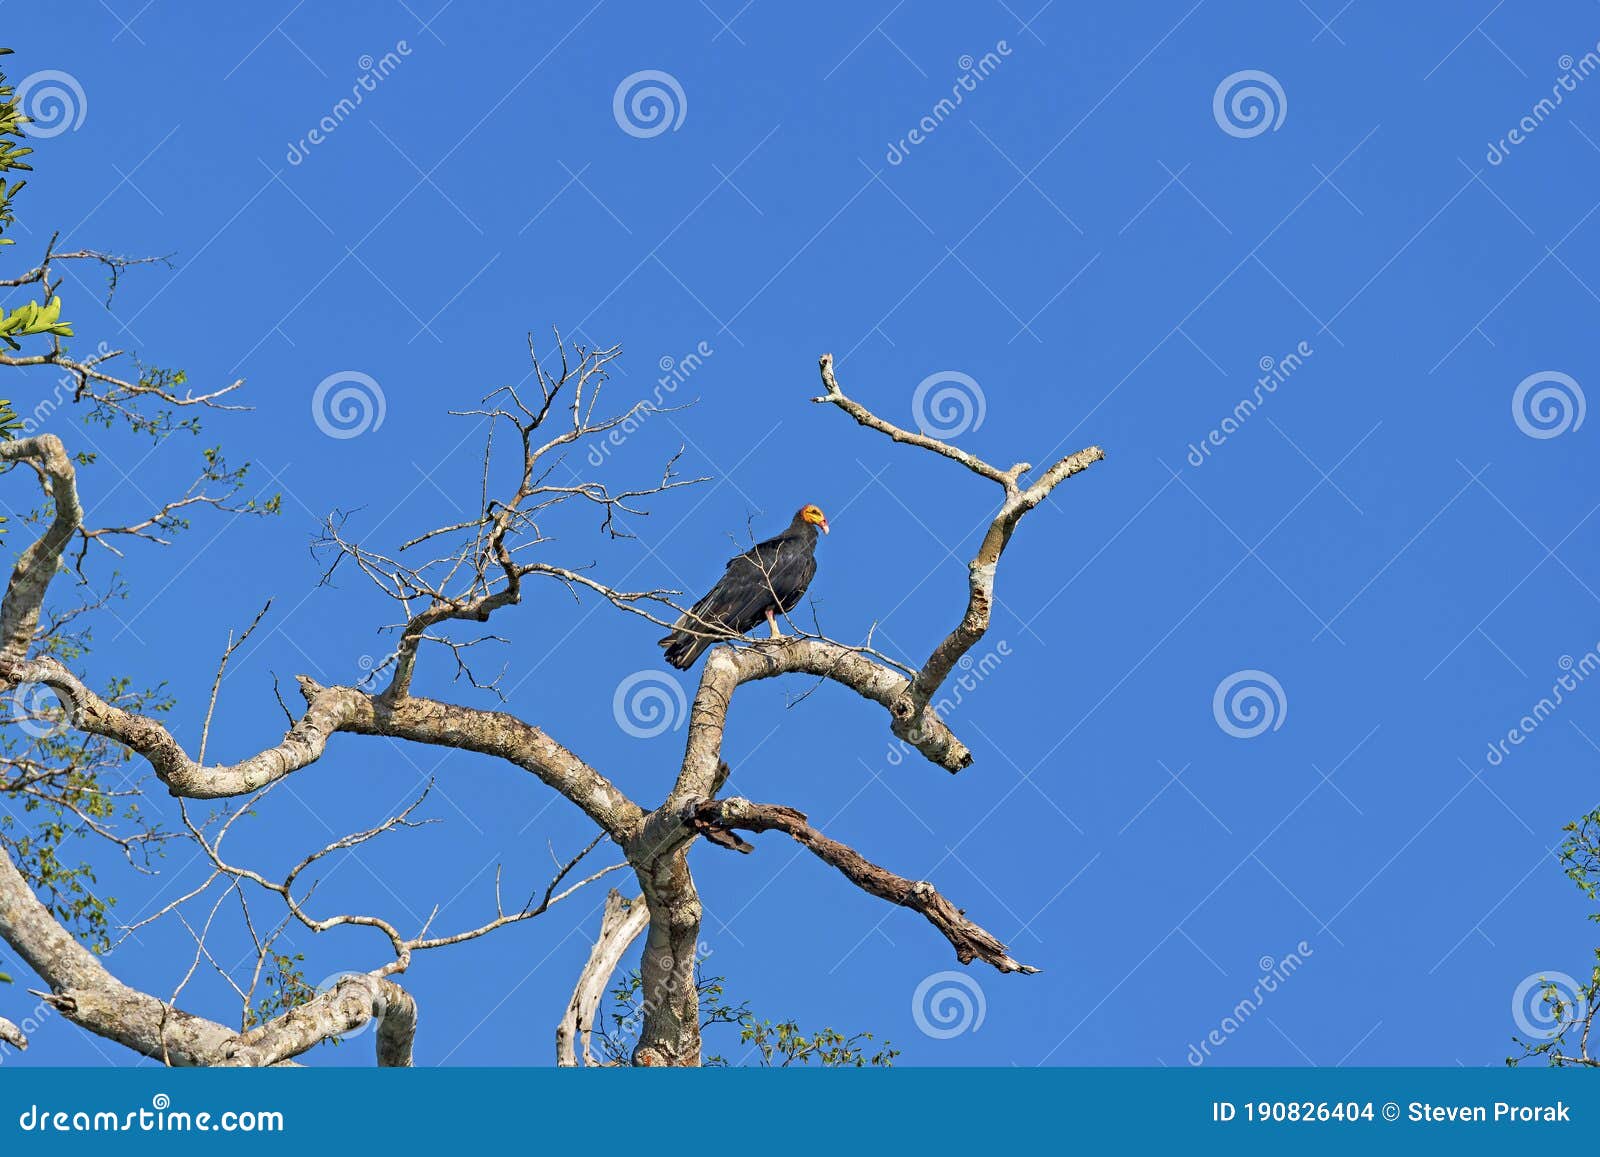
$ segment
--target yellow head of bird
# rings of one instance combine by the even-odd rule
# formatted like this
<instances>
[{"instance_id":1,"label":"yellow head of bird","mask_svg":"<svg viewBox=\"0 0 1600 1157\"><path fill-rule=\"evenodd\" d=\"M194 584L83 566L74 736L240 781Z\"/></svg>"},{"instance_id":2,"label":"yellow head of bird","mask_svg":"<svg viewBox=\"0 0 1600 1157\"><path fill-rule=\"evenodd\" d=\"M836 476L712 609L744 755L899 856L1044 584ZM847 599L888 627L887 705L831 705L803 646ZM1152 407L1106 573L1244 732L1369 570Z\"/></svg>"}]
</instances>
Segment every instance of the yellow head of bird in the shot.
<instances>
[{"instance_id":1,"label":"yellow head of bird","mask_svg":"<svg viewBox=\"0 0 1600 1157\"><path fill-rule=\"evenodd\" d=\"M816 525L825 534L829 533L829 526L828 521L822 510L815 505L808 505L801 509L800 515L803 521Z\"/></svg>"}]
</instances>

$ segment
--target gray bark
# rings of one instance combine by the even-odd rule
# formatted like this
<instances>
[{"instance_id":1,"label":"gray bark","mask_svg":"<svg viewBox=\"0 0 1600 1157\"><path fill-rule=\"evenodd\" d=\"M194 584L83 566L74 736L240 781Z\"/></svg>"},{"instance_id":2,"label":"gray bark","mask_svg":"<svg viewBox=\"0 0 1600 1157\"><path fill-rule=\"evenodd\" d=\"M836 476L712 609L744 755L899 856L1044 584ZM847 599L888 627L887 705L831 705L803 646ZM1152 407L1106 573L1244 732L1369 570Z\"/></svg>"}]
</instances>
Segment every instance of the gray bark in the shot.
<instances>
[{"instance_id":1,"label":"gray bark","mask_svg":"<svg viewBox=\"0 0 1600 1157\"><path fill-rule=\"evenodd\" d=\"M615 351L586 355L576 370L570 429L539 446L533 437L569 376L564 349L561 378L539 369L543 405L491 411L518 424L524 458L521 483L509 502L490 502L480 522L464 524L487 543L468 599L421 587L414 571L387 586L426 592L427 608L408 619L394 679L381 694L299 678L306 708L281 741L234 763L206 764L193 758L160 722L105 701L56 658L28 658L45 592L83 518L71 459L53 434L0 445L0 460L30 463L43 479L56 508L51 524L18 560L0 610L0 682L49 685L69 707L73 727L117 741L143 757L172 795L196 799L228 798L258 791L320 761L333 734L380 736L483 753L527 771L580 808L624 853L643 895L625 908L616 894L557 1036L559 1063L574 1064L579 1037L589 1060L588 1040L607 981L630 942L647 929L642 965L644 1021L632 1061L645 1066L696 1065L702 1057L696 977L703 909L686 860L699 835L740 851L752 850L734 831L783 831L865 891L921 914L950 942L962 963L980 959L1002 972L1032 972L928 883L897 876L816 830L791 807L716 797L729 774L721 756L727 717L736 689L749 682L795 674L832 680L885 709L891 731L933 764L954 774L972 764L972 753L931 706L941 684L988 628L997 566L1020 520L1065 480L1105 457L1097 446L1062 458L1027 486L1028 462L1002 469L956 447L887 423L841 392L828 354L820 360L825 402L895 441L937 454L1002 487L1004 498L969 568L966 612L917 672L901 671L864 649L820 637L780 638L710 650L701 669L680 766L667 798L648 811L538 726L508 714L411 696L409 689L418 648L432 625L479 620L519 600L521 578L538 574L603 596L621 609L653 619L641 605L661 601L662 591L618 592L576 571L541 563L517 564L506 540L528 515L523 506L563 495L596 503L609 519L637 495L675 488L670 468L656 490L615 494L596 484L551 488L534 465L543 455L613 426L620 418L592 425L579 398ZM269 1023L238 1032L122 984L48 913L0 847L0 935L51 988L46 998L73 1023L169 1064L285 1064L323 1041L375 1020L379 1064L410 1065L417 1020L416 1004L388 975L408 966L410 948L456 942L525 917L501 913L490 925L463 936L407 941L374 917L341 917L309 922L281 886L290 910L319 930L350 922L387 928L398 958L380 970L352 976ZM393 562L335 537L332 541L365 572L379 575ZM264 878L223 863L210 848L216 868L236 880ZM502 585L491 592L489 571L498 568Z\"/></svg>"},{"instance_id":2,"label":"gray bark","mask_svg":"<svg viewBox=\"0 0 1600 1157\"><path fill-rule=\"evenodd\" d=\"M600 932L576 984L573 995L558 1026L556 1035L558 1067L574 1067L579 1063L578 1044L581 1040L581 1060L586 1067L595 1065L591 1049L592 1032L599 1022L601 1005L613 974L629 947L648 924L649 910L643 895L627 901L615 888L608 895L603 912Z\"/></svg>"}]
</instances>

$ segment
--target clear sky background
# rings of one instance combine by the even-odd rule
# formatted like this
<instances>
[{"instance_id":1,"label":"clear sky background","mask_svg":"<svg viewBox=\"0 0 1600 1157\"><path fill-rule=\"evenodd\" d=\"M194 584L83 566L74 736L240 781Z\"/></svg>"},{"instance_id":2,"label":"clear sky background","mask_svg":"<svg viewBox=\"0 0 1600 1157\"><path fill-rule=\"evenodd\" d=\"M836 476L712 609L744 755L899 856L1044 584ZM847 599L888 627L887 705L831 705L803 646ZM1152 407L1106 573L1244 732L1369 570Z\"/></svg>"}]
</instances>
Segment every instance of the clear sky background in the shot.
<instances>
[{"instance_id":1,"label":"clear sky background","mask_svg":"<svg viewBox=\"0 0 1600 1157\"><path fill-rule=\"evenodd\" d=\"M44 240L174 257L175 268L131 275L106 314L92 269L62 291L85 348L105 336L208 387L244 375L249 405L159 449L59 414L48 427L103 456L80 480L94 523L132 519L189 482L198 445L221 440L285 506L274 521L204 517L170 550L136 544L123 565L133 596L101 623L86 674L170 682L177 729L193 751L218 653L271 595L277 602L224 684L211 754L236 760L280 738L272 675L352 683L386 650L393 605L353 577L321 589L308 541L333 507L353 510L349 531L384 550L475 506L481 429L448 413L527 375L526 333L624 346L616 406L650 395L666 359L712 350L675 397L696 407L652 418L592 472L613 484L652 481L673 449L706 486L667 497L618 544L573 519L544 556L631 584L704 588L747 525L773 532L807 501L832 518L811 596L827 631L918 662L956 618L993 487L813 404L818 354L833 351L843 387L892 421L914 426L913 394L931 374L968 375L960 445L1006 465L1102 444L1108 456L1025 521L1000 574L989 672L950 714L977 762L957 777L893 752L884 714L840 687L764 684L740 691L726 743L738 794L791 805L886 867L931 880L1042 974L1006 977L972 965L984 1018L945 1040L919 1030L913 995L955 960L924 921L858 892L776 834L747 857L696 847L710 968L762 1015L889 1036L912 1065L1177 1065L1292 951L1303 961L1209 1064L1491 1064L1512 1052L1514 994L1527 977L1589 968L1595 929L1552 853L1562 826L1600 800L1600 680L1585 685L1495 767L1486 753L1600 638L1595 417L1552 437L1512 408L1519 382L1554 371L1592 390L1600 296L1600 76L1582 80L1496 165L1486 155L1600 38L1596 4L1151 3L818 4L551 5L400 3L226 6L111 0L8 9L9 74L70 73L82 124L41 142L8 267L35 260ZM484 758L343 735L232 837L235 856L276 872L337 834L380 821L435 776L431 826L370 845L324 873L315 906L459 928L486 917L496 864L518 897L593 835L582 815L527 775ZM613 716L615 689L635 671L663 672L652 626L549 588L497 619L511 711L555 734L648 806L671 785L685 732L636 739ZM596 925L604 884L513 930L418 959L403 980L420 1001L419 1064L542 1064ZM137 934L109 962L129 983L168 993L193 956L190 935L171 919ZM347 370L377 382L385 417L354 438L323 434L311 401L319 382ZM671 75L682 122L653 136L613 115L618 85L645 69ZM153 879L104 870L125 920L149 913L204 877L181 847ZM1274 726L1245 739L1220 726L1213 697L1239 671L1272 676ZM387 959L375 933L291 936L312 980ZM132 1063L133 1058L58 1021L36 1032L25 1063ZM1245 69L1271 75L1274 128L1215 113L1218 85ZM1303 346L1302 364L1197 466L1188 459L1275 363ZM401 62L321 144L289 154L386 52ZM433 654L417 690L488 706ZM229 1017L226 988L203 968L184 996L194 1010ZM999 61L949 115L934 112L975 58ZM371 1064L367 1042L313 1054L316 1064ZM0 502L25 510L35 491L18 473ZM240 929L218 925L218 957L243 953ZM25 1016L24 974L0 1011Z\"/></svg>"}]
</instances>

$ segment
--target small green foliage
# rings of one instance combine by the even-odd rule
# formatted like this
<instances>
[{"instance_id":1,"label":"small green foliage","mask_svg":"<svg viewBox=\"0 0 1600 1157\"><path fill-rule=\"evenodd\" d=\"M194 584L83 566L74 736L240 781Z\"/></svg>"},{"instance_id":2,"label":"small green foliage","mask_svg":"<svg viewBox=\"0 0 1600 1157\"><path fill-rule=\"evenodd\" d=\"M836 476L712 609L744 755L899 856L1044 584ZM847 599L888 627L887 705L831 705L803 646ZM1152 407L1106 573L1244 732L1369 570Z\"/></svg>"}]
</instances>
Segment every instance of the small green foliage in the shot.
<instances>
[{"instance_id":1,"label":"small green foliage","mask_svg":"<svg viewBox=\"0 0 1600 1157\"><path fill-rule=\"evenodd\" d=\"M169 834L147 820L125 782L132 753L103 737L76 732L54 694L26 685L0 696L0 719L26 722L0 728L0 798L8 802L7 814L0 815L0 842L42 903L91 950L103 953L112 946L114 896L100 892L93 865L74 853L85 837L113 837L128 858L147 864ZM91 648L91 632L73 616L56 617L40 631L34 653L67 661L82 658ZM127 677L109 680L101 694L109 702L129 711L159 715L170 711L175 700L163 685L139 690ZM126 595L115 583L102 602Z\"/></svg>"},{"instance_id":2,"label":"small green foliage","mask_svg":"<svg viewBox=\"0 0 1600 1157\"><path fill-rule=\"evenodd\" d=\"M17 144L23 137L21 126L27 120L17 104L13 87L8 84L4 73L0 73L0 172L29 171L32 167L21 159L33 152L32 148ZM26 182L14 181L8 186L0 179L0 232L15 222L10 203ZM11 55L12 49L0 47L0 56ZM0 244L11 244L10 238L0 238Z\"/></svg>"},{"instance_id":3,"label":"small green foliage","mask_svg":"<svg viewBox=\"0 0 1600 1157\"><path fill-rule=\"evenodd\" d=\"M1507 1065L1515 1066L1524 1060L1540 1056L1553 1068L1571 1065L1600 1066L1600 1061L1587 1050L1594 1020L1600 1009L1600 948L1595 949L1595 965L1586 981L1577 976L1575 991L1568 991L1553 982L1544 984L1538 996L1554 1031L1536 1042L1512 1038L1524 1050L1520 1057L1507 1057ZM1558 850L1566 874L1585 897L1600 904L1600 807L1561 829L1568 834ZM1600 924L1600 906L1587 919Z\"/></svg>"},{"instance_id":4,"label":"small green foliage","mask_svg":"<svg viewBox=\"0 0 1600 1157\"><path fill-rule=\"evenodd\" d=\"M1560 855L1566 874L1587 898L1600 904L1600 807L1576 821L1568 824L1562 829L1569 834L1561 846ZM1600 923L1600 906L1588 916L1589 920Z\"/></svg>"},{"instance_id":5,"label":"small green foliage","mask_svg":"<svg viewBox=\"0 0 1600 1157\"><path fill-rule=\"evenodd\" d=\"M201 433L201 422L197 412L179 419L169 405L147 411L130 404L131 400L150 401L159 405L167 399L180 396L179 392L187 383L186 371L137 363L137 376L129 390L115 390L86 398L90 407L84 415L83 421L110 429L123 421L133 433L151 436L152 440L159 441L177 432Z\"/></svg>"},{"instance_id":6,"label":"small green foliage","mask_svg":"<svg viewBox=\"0 0 1600 1157\"><path fill-rule=\"evenodd\" d=\"M203 451L204 467L202 477L204 481L223 485L227 488L226 493L231 495L243 488L250 470L250 464L231 468L223 456L220 446L207 448ZM228 508L240 513L265 514L280 514L282 497L280 493L261 500L253 498L236 507Z\"/></svg>"},{"instance_id":7,"label":"small green foliage","mask_svg":"<svg viewBox=\"0 0 1600 1157\"><path fill-rule=\"evenodd\" d=\"M28 302L9 312L0 308L0 341L12 349L21 349L19 338L43 334L65 337L72 336L71 324L60 320L61 304L59 297L53 296L45 303ZM0 173L32 169L22 159L34 150L16 143L22 139L22 125L27 119L18 107L13 87L7 83L4 74L0 72ZM0 233L14 223L13 200L26 183L20 180L7 183L0 178ZM0 403L0 419L16 417L4 403ZM12 239L0 237L0 243L10 244ZM0 55L10 54L11 49L0 50Z\"/></svg>"},{"instance_id":8,"label":"small green foliage","mask_svg":"<svg viewBox=\"0 0 1600 1157\"><path fill-rule=\"evenodd\" d=\"M9 313L0 312L0 340L14 350L22 348L18 338L43 334L70 337L73 333L70 323L60 321L61 305L60 297L56 295L43 305L33 302L25 303Z\"/></svg>"},{"instance_id":9,"label":"small green foliage","mask_svg":"<svg viewBox=\"0 0 1600 1157\"><path fill-rule=\"evenodd\" d=\"M20 348L19 338L40 334L72 336L71 324L60 321L61 302L53 295L45 304L29 302L10 312L0 309L0 341L14 350ZM32 169L22 158L32 153L32 148L17 143L24 138L20 127L26 120L17 104L13 87L7 83L5 75L0 72L0 173ZM15 222L12 201L26 183L22 180L6 181L0 177L0 234ZM22 424L9 400L0 400L0 440L10 441ZM0 245L13 244L9 237L0 236ZM0 56L9 55L12 49L0 49Z\"/></svg>"},{"instance_id":10,"label":"small green foliage","mask_svg":"<svg viewBox=\"0 0 1600 1157\"><path fill-rule=\"evenodd\" d=\"M715 1031L719 1025L738 1032L737 1043L744 1046L740 1066L782 1068L815 1063L820 1067L891 1067L900 1053L886 1040L881 1047L872 1047L873 1033L846 1035L828 1027L806 1035L793 1020L776 1024L753 1017L747 1002L733 1003L727 998L724 977L705 975L697 965L696 976L701 1022L703 1064L707 1067L732 1067L725 1055L706 1051L709 1041L721 1035ZM611 1064L628 1065L643 1022L643 983L638 969L625 973L616 983L610 995L614 1004L611 1028L598 1031L601 1055Z\"/></svg>"},{"instance_id":11,"label":"small green foliage","mask_svg":"<svg viewBox=\"0 0 1600 1157\"><path fill-rule=\"evenodd\" d=\"M267 992L253 1007L246 1010L243 1028L248 1029L267 1022L305 1003L316 995L316 989L306 981L303 969L304 953L289 954L272 951L267 955L267 966L261 981Z\"/></svg>"},{"instance_id":12,"label":"small green foliage","mask_svg":"<svg viewBox=\"0 0 1600 1157\"><path fill-rule=\"evenodd\" d=\"M69 835L68 825L59 818L35 823L31 830L14 837L0 835L18 869L54 917L64 925L72 928L90 950L102 954L111 948L109 913L116 902L114 897L102 897L94 891L95 876L92 865L83 860L73 864L60 858L58 854ZM0 828L11 828L13 824L9 816L0 821ZM29 801L24 810L34 810L34 801Z\"/></svg>"},{"instance_id":13,"label":"small green foliage","mask_svg":"<svg viewBox=\"0 0 1600 1157\"><path fill-rule=\"evenodd\" d=\"M113 945L115 896L103 894L93 866L78 853L86 839L110 840L135 868L145 869L173 834L141 813L138 768L130 766L131 751L103 737L79 732L53 693L36 686L5 688L0 704L0 842L38 898L69 931L97 953ZM45 299L0 309L0 352L19 349L26 338L48 339L49 352L24 364L53 363L70 371L58 381L54 396L16 403L0 399L0 442L34 431L67 401L84 403L86 422L125 421L132 430L159 439L177 430L200 431L199 417L173 418L172 411L193 412L184 372L139 365L137 377L126 381L97 368L119 353L102 344L88 361L72 362L61 339L73 336L48 266L47 262L13 279L13 290L38 284ZM188 525L180 511L202 505L231 513L277 513L280 499L228 504L244 484L247 467L231 467L216 448L205 450L200 478L183 498L160 509L148 522L120 531L150 539ZM113 575L111 588L99 601L63 608L51 602L34 641L32 655L75 663L89 652L91 639L85 615L126 594ZM30 169L21 126L27 121L4 74L0 72L0 234L15 223L14 200L25 184L7 174ZM174 699L163 685L141 688L121 677L110 681L101 695L116 708L154 717L170 710ZM271 999L288 1008L310 993L298 971L299 957L281 957L267 978ZM49 497L17 520L39 528L52 521L54 510ZM133 261L96 254L110 268L113 288L119 271ZM89 468L99 460L94 450L74 452L76 466Z\"/></svg>"},{"instance_id":14,"label":"small green foliage","mask_svg":"<svg viewBox=\"0 0 1600 1157\"><path fill-rule=\"evenodd\" d=\"M740 1031L740 1043L752 1045L758 1054L760 1067L787 1067L793 1064L808 1065L814 1060L822 1067L892 1067L894 1059L901 1053L887 1042L870 1052L873 1033L860 1033L847 1037L832 1028L825 1028L810 1036L804 1035L794 1021L787 1021L777 1024L745 1018Z\"/></svg>"}]
</instances>

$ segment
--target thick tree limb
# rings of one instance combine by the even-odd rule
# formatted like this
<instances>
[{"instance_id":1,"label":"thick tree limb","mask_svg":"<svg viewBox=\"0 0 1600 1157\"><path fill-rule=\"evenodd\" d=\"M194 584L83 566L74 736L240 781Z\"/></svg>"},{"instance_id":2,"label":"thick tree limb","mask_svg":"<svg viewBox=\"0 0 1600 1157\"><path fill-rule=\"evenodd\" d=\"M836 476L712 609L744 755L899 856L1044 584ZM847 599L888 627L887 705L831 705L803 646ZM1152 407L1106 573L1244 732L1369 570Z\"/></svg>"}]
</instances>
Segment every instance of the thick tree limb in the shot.
<instances>
[{"instance_id":1,"label":"thick tree limb","mask_svg":"<svg viewBox=\"0 0 1600 1157\"><path fill-rule=\"evenodd\" d=\"M1061 459L1033 486L1020 491L1008 486L1006 499L987 531L977 554L969 564L969 591L967 607L960 623L933 650L911 683L909 695L914 715L922 712L959 661L982 637L989 627L997 568L1002 554L1022 516L1042 502L1059 483L1105 457L1100 447L1090 447Z\"/></svg>"},{"instance_id":2,"label":"thick tree limb","mask_svg":"<svg viewBox=\"0 0 1600 1157\"><path fill-rule=\"evenodd\" d=\"M650 916L641 965L641 988L644 1016L632 1057L632 1064L639 1067L692 1067L701 1064L701 1031L695 967L699 959L702 905L686 860L687 847L679 847L667 853L636 862L636 872Z\"/></svg>"},{"instance_id":3,"label":"thick tree limb","mask_svg":"<svg viewBox=\"0 0 1600 1157\"><path fill-rule=\"evenodd\" d=\"M115 739L145 757L172 795L197 799L225 798L251 793L319 760L331 735L338 732L394 737L434 745L460 748L497 756L529 771L577 804L617 839L643 814L603 776L542 731L510 715L419 698L388 701L351 687L324 687L304 676L298 680L308 708L280 743L234 764L204 766L193 760L161 723L106 702L57 660L47 657L19 663L0 662L0 679L48 685L68 703L77 729Z\"/></svg>"},{"instance_id":4,"label":"thick tree limb","mask_svg":"<svg viewBox=\"0 0 1600 1157\"><path fill-rule=\"evenodd\" d=\"M223 1025L173 1009L154 997L127 987L107 971L97 958L64 929L34 895L4 847L0 845L0 935L21 957L26 965L53 988L44 998L63 1015L90 1031L150 1056L180 1065L206 1063L205 1058L218 1056L235 1035Z\"/></svg>"},{"instance_id":5,"label":"thick tree limb","mask_svg":"<svg viewBox=\"0 0 1600 1157\"><path fill-rule=\"evenodd\" d=\"M26 1050L28 1046L27 1038L16 1025L0 1016L0 1041L11 1045L18 1050Z\"/></svg>"},{"instance_id":6,"label":"thick tree limb","mask_svg":"<svg viewBox=\"0 0 1600 1157\"><path fill-rule=\"evenodd\" d=\"M0 444L0 463L29 462L41 472L54 507L53 519L42 535L21 554L13 570L0 610L0 662L16 662L25 658L34 641L46 591L59 566L61 555L81 524L83 512L77 495L72 464L60 439L52 433Z\"/></svg>"},{"instance_id":7,"label":"thick tree limb","mask_svg":"<svg viewBox=\"0 0 1600 1157\"><path fill-rule=\"evenodd\" d=\"M63 927L34 895L4 847L0 845L0 936L52 990L37 994L64 1017L91 1032L170 1065L271 1065L296 1057L323 1040L361 1026L376 1015L382 1018L377 1045L379 1064L408 1064L417 1015L413 1000L394 983L365 975L344 978L336 987L276 1019L242 1034L123 984Z\"/></svg>"},{"instance_id":8,"label":"thick tree limb","mask_svg":"<svg viewBox=\"0 0 1600 1157\"><path fill-rule=\"evenodd\" d=\"M773 830L785 832L864 891L922 914L951 944L962 965L978 958L1001 972L1037 973L1038 969L1016 961L997 938L971 921L927 881L911 881L870 862L853 849L826 836L810 826L804 814L792 808L735 798L696 802L685 809L682 818L687 827L704 830L765 832ZM747 853L753 849L748 843L736 849Z\"/></svg>"},{"instance_id":9,"label":"thick tree limb","mask_svg":"<svg viewBox=\"0 0 1600 1157\"><path fill-rule=\"evenodd\" d=\"M694 834L683 826L679 812L687 800L713 797L723 775L722 742L734 691L744 683L796 673L831 679L890 709L892 731L938 766L954 773L972 764L971 753L930 708L917 719L908 707L909 682L903 675L843 644L827 640L784 637L743 647L715 647L706 654L695 699L691 708L685 752L678 779L668 800L645 818L625 847L633 863L642 863L687 845Z\"/></svg>"},{"instance_id":10,"label":"thick tree limb","mask_svg":"<svg viewBox=\"0 0 1600 1157\"><path fill-rule=\"evenodd\" d=\"M352 1031L376 1019L376 1050L379 1067L411 1067L417 1010L414 999L394 982L365 974L350 974L341 978L332 988L267 1023L240 1035L240 1044L222 1063L235 1067L259 1067L282 1063L306 1052L323 1041Z\"/></svg>"},{"instance_id":11,"label":"thick tree limb","mask_svg":"<svg viewBox=\"0 0 1600 1157\"><path fill-rule=\"evenodd\" d=\"M648 924L649 910L642 895L628 901L614 888L608 895L603 911L599 934L580 974L572 996L556 1031L557 1065L571 1068L578 1064L577 1042L581 1040L583 1065L591 1067L595 1064L591 1050L592 1032L598 1021L600 1006L614 973L626 951Z\"/></svg>"}]
</instances>

